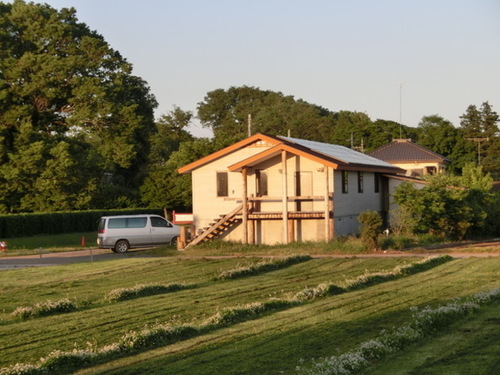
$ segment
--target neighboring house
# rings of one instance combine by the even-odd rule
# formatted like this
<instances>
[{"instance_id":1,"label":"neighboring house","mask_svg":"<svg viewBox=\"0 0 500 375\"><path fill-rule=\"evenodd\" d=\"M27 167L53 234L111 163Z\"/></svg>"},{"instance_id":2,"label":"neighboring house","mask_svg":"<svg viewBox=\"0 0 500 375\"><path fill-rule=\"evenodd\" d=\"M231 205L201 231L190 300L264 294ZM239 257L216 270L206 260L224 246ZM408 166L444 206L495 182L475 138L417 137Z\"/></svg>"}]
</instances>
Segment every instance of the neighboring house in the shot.
<instances>
[{"instance_id":1,"label":"neighboring house","mask_svg":"<svg viewBox=\"0 0 500 375\"><path fill-rule=\"evenodd\" d=\"M414 143L409 139L396 139L391 143L383 146L374 151L369 153L369 155L389 163L406 170L406 176L420 176L442 172L449 160L442 156L426 148Z\"/></svg>"},{"instance_id":2,"label":"neighboring house","mask_svg":"<svg viewBox=\"0 0 500 375\"><path fill-rule=\"evenodd\" d=\"M385 218L389 207L389 177L405 171L388 163L342 146L285 137L256 134L179 169L179 173L192 173L193 219L197 237L189 244L193 245L211 238L220 238L236 242L271 244L299 241L327 241L339 236L357 233L359 228L357 217L362 212L368 210L379 211Z\"/></svg>"}]
</instances>

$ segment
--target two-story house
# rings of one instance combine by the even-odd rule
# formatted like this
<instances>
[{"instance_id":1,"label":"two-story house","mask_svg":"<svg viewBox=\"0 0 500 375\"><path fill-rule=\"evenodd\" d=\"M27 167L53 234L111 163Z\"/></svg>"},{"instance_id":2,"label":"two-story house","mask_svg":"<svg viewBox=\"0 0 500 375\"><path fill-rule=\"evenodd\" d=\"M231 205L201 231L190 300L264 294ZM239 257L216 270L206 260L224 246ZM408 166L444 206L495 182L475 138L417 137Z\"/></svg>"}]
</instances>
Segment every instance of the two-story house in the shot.
<instances>
[{"instance_id":1,"label":"two-story house","mask_svg":"<svg viewBox=\"0 0 500 375\"><path fill-rule=\"evenodd\" d=\"M179 173L192 173L193 218L197 236L190 244L194 244L212 238L248 243L276 244L297 241L328 241L335 237L358 232L359 226L357 218L360 213L367 210L378 211L385 217L389 208L389 176L404 173L402 169L378 159L342 146L279 136L256 134L179 169Z\"/></svg>"}]
</instances>

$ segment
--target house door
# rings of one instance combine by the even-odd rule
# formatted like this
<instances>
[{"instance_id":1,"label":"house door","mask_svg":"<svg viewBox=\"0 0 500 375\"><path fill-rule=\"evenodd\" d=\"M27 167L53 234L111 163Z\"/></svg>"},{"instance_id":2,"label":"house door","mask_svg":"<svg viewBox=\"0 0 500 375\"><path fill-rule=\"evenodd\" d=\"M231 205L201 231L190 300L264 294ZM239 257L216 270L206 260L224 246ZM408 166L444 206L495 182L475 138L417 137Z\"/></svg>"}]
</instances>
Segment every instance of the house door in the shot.
<instances>
[{"instance_id":1,"label":"house door","mask_svg":"<svg viewBox=\"0 0 500 375\"><path fill-rule=\"evenodd\" d=\"M312 172L296 172L295 175L296 184L295 182L296 192L296 196L300 196L304 197L313 195L313 189ZM313 201L296 201L296 211L313 211Z\"/></svg>"}]
</instances>

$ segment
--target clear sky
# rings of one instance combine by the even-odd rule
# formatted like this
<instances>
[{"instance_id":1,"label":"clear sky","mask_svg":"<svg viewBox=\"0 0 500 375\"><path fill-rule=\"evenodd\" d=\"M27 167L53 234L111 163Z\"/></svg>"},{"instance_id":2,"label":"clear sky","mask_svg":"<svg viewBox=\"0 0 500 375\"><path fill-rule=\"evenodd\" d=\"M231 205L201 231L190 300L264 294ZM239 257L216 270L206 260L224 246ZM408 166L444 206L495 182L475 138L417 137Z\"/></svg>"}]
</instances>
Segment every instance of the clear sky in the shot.
<instances>
[{"instance_id":1,"label":"clear sky","mask_svg":"<svg viewBox=\"0 0 500 375\"><path fill-rule=\"evenodd\" d=\"M174 105L196 113L196 107L210 90L246 85L281 92L334 111L345 110L364 112L373 120L380 119L392 120L416 127L423 116L437 114L459 126L460 117L471 103L479 106L486 100L500 113L500 0L155 0L44 0L54 8L75 7L79 20L98 32L134 66L134 74L147 81L159 104L156 117L171 111ZM206 136L208 132L194 125L192 132L198 136Z\"/></svg>"}]
</instances>

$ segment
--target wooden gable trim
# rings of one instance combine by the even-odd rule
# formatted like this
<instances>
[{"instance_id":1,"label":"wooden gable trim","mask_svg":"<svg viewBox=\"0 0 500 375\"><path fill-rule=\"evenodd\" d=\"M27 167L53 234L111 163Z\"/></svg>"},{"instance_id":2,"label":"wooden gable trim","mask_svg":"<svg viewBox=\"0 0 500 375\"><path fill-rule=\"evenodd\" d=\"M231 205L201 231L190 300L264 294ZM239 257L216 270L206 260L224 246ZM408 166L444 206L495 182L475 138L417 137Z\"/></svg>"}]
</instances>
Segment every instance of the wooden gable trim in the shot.
<instances>
[{"instance_id":1,"label":"wooden gable trim","mask_svg":"<svg viewBox=\"0 0 500 375\"><path fill-rule=\"evenodd\" d=\"M271 136L260 133L254 135L238 142L223 149L209 155L196 161L182 167L178 169L178 173L181 174L189 173L198 168L204 165L220 158L226 155L257 142L262 141L268 142L272 144L277 144L283 142L278 139Z\"/></svg>"},{"instance_id":2,"label":"wooden gable trim","mask_svg":"<svg viewBox=\"0 0 500 375\"><path fill-rule=\"evenodd\" d=\"M279 155L282 151L286 151L292 154L305 157L306 158L317 162L323 165L325 165L334 169L338 169L339 164L332 161L328 160L323 157L317 156L310 152L304 151L296 147L282 143L269 149L243 160L228 167L229 172L237 172L241 171L244 167L253 166L270 158Z\"/></svg>"}]
</instances>

